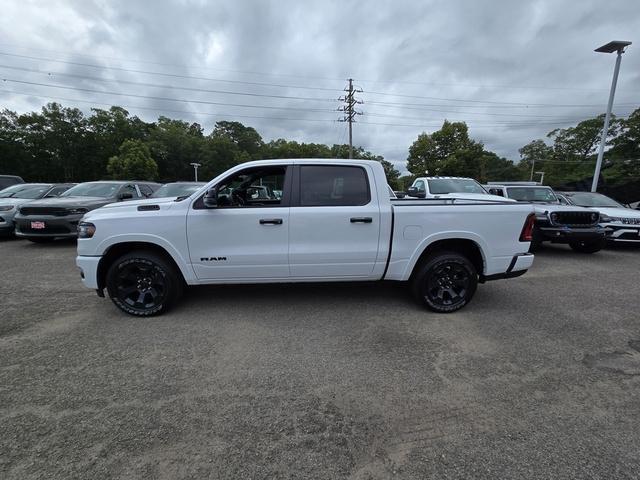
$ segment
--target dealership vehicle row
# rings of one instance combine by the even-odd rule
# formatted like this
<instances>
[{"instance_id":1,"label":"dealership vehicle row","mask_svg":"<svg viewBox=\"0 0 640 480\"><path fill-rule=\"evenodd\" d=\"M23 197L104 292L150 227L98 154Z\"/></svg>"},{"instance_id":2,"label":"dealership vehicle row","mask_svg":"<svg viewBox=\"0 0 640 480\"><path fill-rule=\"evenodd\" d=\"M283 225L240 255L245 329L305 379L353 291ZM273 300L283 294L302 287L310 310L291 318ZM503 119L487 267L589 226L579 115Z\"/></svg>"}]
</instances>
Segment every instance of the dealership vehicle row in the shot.
<instances>
[{"instance_id":1,"label":"dealership vehicle row","mask_svg":"<svg viewBox=\"0 0 640 480\"><path fill-rule=\"evenodd\" d=\"M138 181L102 181L73 184L16 184L0 191L0 229L41 244L59 237L79 237L77 262L84 284L103 297L105 291L118 308L132 315L145 316L163 313L179 299L184 286L205 284L391 280L408 282L417 300L435 312L453 312L470 303L479 282L523 275L533 262L533 254L543 242L564 243L581 253L596 253L607 241L625 243L640 242L640 211L629 209L602 195L583 192L554 192L551 188L527 182L500 182L482 186L473 179L450 177L419 177L400 199L389 188L381 165L376 161L355 160L298 159L249 162L236 166L207 183L179 182L163 185Z\"/></svg>"}]
</instances>

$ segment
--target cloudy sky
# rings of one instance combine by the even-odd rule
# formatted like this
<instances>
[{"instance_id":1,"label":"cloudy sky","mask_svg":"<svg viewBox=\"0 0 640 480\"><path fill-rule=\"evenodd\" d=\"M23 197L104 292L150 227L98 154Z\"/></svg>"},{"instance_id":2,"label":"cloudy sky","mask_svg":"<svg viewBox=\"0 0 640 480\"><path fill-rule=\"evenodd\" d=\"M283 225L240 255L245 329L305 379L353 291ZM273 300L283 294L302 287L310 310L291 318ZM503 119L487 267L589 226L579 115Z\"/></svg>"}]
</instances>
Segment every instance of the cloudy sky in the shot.
<instances>
[{"instance_id":1,"label":"cloudy sky","mask_svg":"<svg viewBox=\"0 0 640 480\"><path fill-rule=\"evenodd\" d=\"M0 22L0 107L22 112L36 110L51 100L88 111L92 107L125 106L130 112L152 122L159 114L201 123L209 133L217 120L236 120L255 127L266 140L281 138L330 144L347 142L346 124L337 122L339 98L348 78L353 78L363 102L354 132L354 144L380 154L403 170L408 148L420 132L436 130L445 119L467 122L472 136L497 153L517 161L519 147L551 131L605 111L615 56L592 52L595 48L613 39L634 41L623 57L614 113L624 117L640 105L640 8L638 0L598 1L429 0L363 1L174 1L110 0L46 1L4 0Z\"/></svg>"}]
</instances>

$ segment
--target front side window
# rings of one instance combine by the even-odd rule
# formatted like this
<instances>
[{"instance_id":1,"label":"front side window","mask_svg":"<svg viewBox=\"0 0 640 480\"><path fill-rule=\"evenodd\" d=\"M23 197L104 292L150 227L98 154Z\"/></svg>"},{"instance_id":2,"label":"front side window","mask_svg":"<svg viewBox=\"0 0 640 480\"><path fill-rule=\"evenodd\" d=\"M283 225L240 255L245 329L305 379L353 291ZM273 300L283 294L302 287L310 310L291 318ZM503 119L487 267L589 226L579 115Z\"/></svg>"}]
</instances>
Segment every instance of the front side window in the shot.
<instances>
[{"instance_id":1,"label":"front side window","mask_svg":"<svg viewBox=\"0 0 640 480\"><path fill-rule=\"evenodd\" d=\"M361 167L329 165L323 166L308 166L302 165L300 171L300 206L353 206L366 205L370 200L369 187L365 170Z\"/></svg>"},{"instance_id":2,"label":"front side window","mask_svg":"<svg viewBox=\"0 0 640 480\"><path fill-rule=\"evenodd\" d=\"M139 197L138 193L134 185L129 184L124 186L123 186L119 193L122 195L123 194L131 194L132 198L134 198Z\"/></svg>"},{"instance_id":3,"label":"front side window","mask_svg":"<svg viewBox=\"0 0 640 480\"><path fill-rule=\"evenodd\" d=\"M277 206L282 204L286 170L287 166L277 166L275 167L261 167L241 171L224 180L217 186L218 190L217 204L221 207L254 207Z\"/></svg>"},{"instance_id":4,"label":"front side window","mask_svg":"<svg viewBox=\"0 0 640 480\"><path fill-rule=\"evenodd\" d=\"M414 185L415 188L420 192L426 193L426 189L424 181L420 180L421 181L416 181L416 183Z\"/></svg>"}]
</instances>

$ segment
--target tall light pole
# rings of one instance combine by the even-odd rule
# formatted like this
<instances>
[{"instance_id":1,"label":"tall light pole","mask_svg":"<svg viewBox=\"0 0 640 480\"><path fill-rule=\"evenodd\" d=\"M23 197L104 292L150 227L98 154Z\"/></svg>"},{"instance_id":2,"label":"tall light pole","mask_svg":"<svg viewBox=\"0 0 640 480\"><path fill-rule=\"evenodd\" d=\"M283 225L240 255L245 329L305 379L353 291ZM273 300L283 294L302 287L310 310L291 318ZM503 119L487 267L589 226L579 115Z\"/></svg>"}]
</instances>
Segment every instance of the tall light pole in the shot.
<instances>
[{"instance_id":1,"label":"tall light pole","mask_svg":"<svg viewBox=\"0 0 640 480\"><path fill-rule=\"evenodd\" d=\"M607 137L614 98L621 61L621 56L627 46L631 45L631 41L612 41L594 50L597 52L604 53L610 53L617 52L617 56L614 71L603 129L602 132L601 141L599 146L596 165L592 185L591 191L596 192L601 169L605 146Z\"/></svg>"},{"instance_id":2,"label":"tall light pole","mask_svg":"<svg viewBox=\"0 0 640 480\"><path fill-rule=\"evenodd\" d=\"M196 183L198 180L198 167L199 167L202 165L198 163L193 162L195 163L190 163L190 165L194 167L194 171L195 179Z\"/></svg>"}]
</instances>

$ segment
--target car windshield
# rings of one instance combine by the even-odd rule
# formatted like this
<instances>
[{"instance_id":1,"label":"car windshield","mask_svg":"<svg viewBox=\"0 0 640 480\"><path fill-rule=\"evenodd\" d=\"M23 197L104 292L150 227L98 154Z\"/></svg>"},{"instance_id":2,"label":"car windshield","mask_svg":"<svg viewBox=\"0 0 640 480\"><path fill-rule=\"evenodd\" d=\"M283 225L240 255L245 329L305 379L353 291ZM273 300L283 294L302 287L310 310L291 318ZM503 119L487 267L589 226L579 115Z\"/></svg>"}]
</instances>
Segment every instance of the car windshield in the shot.
<instances>
[{"instance_id":1,"label":"car windshield","mask_svg":"<svg viewBox=\"0 0 640 480\"><path fill-rule=\"evenodd\" d=\"M60 197L80 196L91 197L99 197L108 198L114 196L121 186L121 184L111 183L89 182L76 185L60 195Z\"/></svg>"},{"instance_id":2,"label":"car windshield","mask_svg":"<svg viewBox=\"0 0 640 480\"><path fill-rule=\"evenodd\" d=\"M621 208L625 208L624 206L612 199L604 195L596 193L586 192L580 192L569 195L569 199L576 205L586 207L600 207Z\"/></svg>"},{"instance_id":3,"label":"car windshield","mask_svg":"<svg viewBox=\"0 0 640 480\"><path fill-rule=\"evenodd\" d=\"M200 188L203 184L187 184L172 183L163 185L150 196L154 198L173 197L179 197L191 194Z\"/></svg>"},{"instance_id":4,"label":"car windshield","mask_svg":"<svg viewBox=\"0 0 640 480\"><path fill-rule=\"evenodd\" d=\"M508 197L517 201L530 202L557 203L559 202L555 194L550 188L542 187L508 187Z\"/></svg>"},{"instance_id":5,"label":"car windshield","mask_svg":"<svg viewBox=\"0 0 640 480\"><path fill-rule=\"evenodd\" d=\"M471 179L429 179L428 181L430 194L466 193L471 193L486 194L487 192L475 181Z\"/></svg>"},{"instance_id":6,"label":"car windshield","mask_svg":"<svg viewBox=\"0 0 640 480\"><path fill-rule=\"evenodd\" d=\"M32 185L26 184L19 184L6 188L0 192L0 198L8 198L31 199L40 199L51 187L51 185L45 184Z\"/></svg>"}]
</instances>

